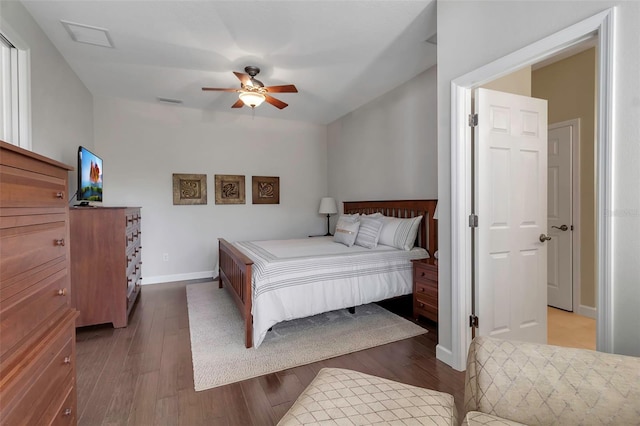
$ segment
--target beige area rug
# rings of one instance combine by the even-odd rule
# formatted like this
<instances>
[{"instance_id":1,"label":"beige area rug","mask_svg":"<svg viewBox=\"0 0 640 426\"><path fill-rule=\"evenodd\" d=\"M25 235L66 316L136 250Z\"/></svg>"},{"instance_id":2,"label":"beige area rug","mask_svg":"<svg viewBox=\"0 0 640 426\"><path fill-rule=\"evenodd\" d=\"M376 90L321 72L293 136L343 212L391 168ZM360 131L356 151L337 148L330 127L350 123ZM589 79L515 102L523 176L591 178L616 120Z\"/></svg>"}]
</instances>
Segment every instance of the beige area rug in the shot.
<instances>
[{"instance_id":1,"label":"beige area rug","mask_svg":"<svg viewBox=\"0 0 640 426\"><path fill-rule=\"evenodd\" d=\"M195 390L199 391L322 360L427 333L425 329L374 304L357 307L354 316L345 309L302 319L285 322L275 325L258 348L245 349L242 318L227 289L219 289L217 282L204 282L186 286L189 318Z\"/></svg>"}]
</instances>

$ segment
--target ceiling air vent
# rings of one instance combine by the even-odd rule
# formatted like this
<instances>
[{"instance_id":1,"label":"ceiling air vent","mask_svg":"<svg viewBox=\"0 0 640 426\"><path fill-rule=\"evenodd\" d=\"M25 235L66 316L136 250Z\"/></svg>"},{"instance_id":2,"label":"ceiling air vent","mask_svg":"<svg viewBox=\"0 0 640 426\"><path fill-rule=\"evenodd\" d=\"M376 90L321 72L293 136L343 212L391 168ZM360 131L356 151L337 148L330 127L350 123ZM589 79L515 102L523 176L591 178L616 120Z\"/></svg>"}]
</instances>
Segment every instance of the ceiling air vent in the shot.
<instances>
[{"instance_id":1,"label":"ceiling air vent","mask_svg":"<svg viewBox=\"0 0 640 426\"><path fill-rule=\"evenodd\" d=\"M107 29L60 20L62 24L73 40L80 43L84 43L103 47L114 48L114 46Z\"/></svg>"},{"instance_id":2,"label":"ceiling air vent","mask_svg":"<svg viewBox=\"0 0 640 426\"><path fill-rule=\"evenodd\" d=\"M155 98L160 102L172 104L182 104L183 102L182 100L169 98L159 97Z\"/></svg>"}]
</instances>

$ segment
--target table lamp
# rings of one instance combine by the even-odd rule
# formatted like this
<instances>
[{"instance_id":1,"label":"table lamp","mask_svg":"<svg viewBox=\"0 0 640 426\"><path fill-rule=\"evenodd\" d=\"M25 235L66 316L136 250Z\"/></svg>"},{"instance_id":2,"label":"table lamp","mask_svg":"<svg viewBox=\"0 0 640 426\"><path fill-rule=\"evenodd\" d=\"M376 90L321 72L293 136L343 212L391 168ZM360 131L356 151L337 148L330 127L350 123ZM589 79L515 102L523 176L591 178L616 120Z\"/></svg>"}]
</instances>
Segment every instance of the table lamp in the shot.
<instances>
[{"instance_id":1,"label":"table lamp","mask_svg":"<svg viewBox=\"0 0 640 426\"><path fill-rule=\"evenodd\" d=\"M335 199L331 197L323 197L321 200L319 210L319 214L327 214L327 232L324 236L331 236L330 229L330 215L337 213L337 207Z\"/></svg>"}]
</instances>

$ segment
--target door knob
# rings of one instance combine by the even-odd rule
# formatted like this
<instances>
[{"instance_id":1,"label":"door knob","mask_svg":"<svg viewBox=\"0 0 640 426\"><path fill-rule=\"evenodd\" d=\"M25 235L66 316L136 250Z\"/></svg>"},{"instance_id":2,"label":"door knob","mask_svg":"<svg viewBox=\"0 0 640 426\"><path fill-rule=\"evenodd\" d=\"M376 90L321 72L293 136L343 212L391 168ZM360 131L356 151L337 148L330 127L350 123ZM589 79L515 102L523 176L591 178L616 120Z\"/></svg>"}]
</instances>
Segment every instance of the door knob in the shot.
<instances>
[{"instance_id":1,"label":"door knob","mask_svg":"<svg viewBox=\"0 0 640 426\"><path fill-rule=\"evenodd\" d=\"M543 242L548 241L552 239L552 237L548 236L547 236L544 234L540 234L539 238L540 242L545 243Z\"/></svg>"},{"instance_id":2,"label":"door knob","mask_svg":"<svg viewBox=\"0 0 640 426\"><path fill-rule=\"evenodd\" d=\"M552 228L558 229L562 231L566 231L568 230L568 226L565 224L564 224L559 227L555 226L552 226Z\"/></svg>"}]
</instances>

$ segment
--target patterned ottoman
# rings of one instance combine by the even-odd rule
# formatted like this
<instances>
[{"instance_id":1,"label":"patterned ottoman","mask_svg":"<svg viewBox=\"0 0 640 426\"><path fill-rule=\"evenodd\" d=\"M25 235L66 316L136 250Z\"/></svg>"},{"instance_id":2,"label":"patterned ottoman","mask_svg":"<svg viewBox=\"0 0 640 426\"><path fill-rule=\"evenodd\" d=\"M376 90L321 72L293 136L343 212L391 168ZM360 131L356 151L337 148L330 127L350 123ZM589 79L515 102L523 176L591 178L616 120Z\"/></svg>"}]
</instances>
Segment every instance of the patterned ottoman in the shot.
<instances>
[{"instance_id":1,"label":"patterned ottoman","mask_svg":"<svg viewBox=\"0 0 640 426\"><path fill-rule=\"evenodd\" d=\"M404 384L350 370L331 368L323 368L297 399L277 425L369 425L374 424L397 425L457 425L456 417L457 415L453 396L445 393Z\"/></svg>"}]
</instances>

